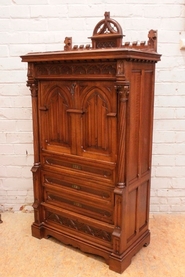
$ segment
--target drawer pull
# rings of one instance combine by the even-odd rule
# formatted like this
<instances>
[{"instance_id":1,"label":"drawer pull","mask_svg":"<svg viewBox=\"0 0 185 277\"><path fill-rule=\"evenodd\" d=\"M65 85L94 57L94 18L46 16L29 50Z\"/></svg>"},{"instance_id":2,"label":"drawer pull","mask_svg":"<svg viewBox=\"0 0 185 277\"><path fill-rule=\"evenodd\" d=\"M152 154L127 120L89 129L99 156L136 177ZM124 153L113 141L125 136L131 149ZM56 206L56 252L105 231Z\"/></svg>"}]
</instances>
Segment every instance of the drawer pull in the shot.
<instances>
[{"instance_id":1,"label":"drawer pull","mask_svg":"<svg viewBox=\"0 0 185 277\"><path fill-rule=\"evenodd\" d=\"M73 202L73 205L77 207L82 207L82 204L77 202Z\"/></svg>"},{"instance_id":2,"label":"drawer pull","mask_svg":"<svg viewBox=\"0 0 185 277\"><path fill-rule=\"evenodd\" d=\"M81 187L77 185L73 185L71 186L73 189L80 190L81 188Z\"/></svg>"},{"instance_id":3,"label":"drawer pull","mask_svg":"<svg viewBox=\"0 0 185 277\"><path fill-rule=\"evenodd\" d=\"M72 164L72 168L80 170L82 170L82 166L77 164Z\"/></svg>"}]
</instances>

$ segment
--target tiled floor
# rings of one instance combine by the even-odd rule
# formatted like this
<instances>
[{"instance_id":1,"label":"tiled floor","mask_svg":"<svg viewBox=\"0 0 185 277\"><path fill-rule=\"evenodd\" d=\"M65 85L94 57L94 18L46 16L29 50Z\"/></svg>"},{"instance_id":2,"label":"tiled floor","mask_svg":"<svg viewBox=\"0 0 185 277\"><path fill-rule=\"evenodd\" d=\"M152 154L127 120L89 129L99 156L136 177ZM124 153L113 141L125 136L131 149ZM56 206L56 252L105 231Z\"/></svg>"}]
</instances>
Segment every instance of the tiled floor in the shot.
<instances>
[{"instance_id":1,"label":"tiled floor","mask_svg":"<svg viewBox=\"0 0 185 277\"><path fill-rule=\"evenodd\" d=\"M33 213L3 213L2 218L3 222L0 226L0 276L3 277L89 277L114 277L119 276L128 277L185 277L185 214L181 215L153 215L150 220L151 240L151 244L147 247L142 249L137 255L133 257L131 265L124 271L122 275L109 270L107 265L102 258L85 254L71 247L65 246L59 242L53 239L45 239L39 240L31 236L30 226L33 221Z\"/></svg>"}]
</instances>

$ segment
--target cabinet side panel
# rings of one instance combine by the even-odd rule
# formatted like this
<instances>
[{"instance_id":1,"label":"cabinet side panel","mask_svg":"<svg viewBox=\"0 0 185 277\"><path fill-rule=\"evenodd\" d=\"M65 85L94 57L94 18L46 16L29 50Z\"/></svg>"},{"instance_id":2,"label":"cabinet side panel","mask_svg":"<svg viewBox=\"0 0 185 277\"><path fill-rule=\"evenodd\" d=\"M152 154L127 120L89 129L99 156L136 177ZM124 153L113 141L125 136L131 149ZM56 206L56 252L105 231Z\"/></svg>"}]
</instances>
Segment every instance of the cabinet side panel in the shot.
<instances>
[{"instance_id":1,"label":"cabinet side panel","mask_svg":"<svg viewBox=\"0 0 185 277\"><path fill-rule=\"evenodd\" d=\"M137 201L138 189L134 189L128 195L128 197L127 216L126 226L127 224L126 233L127 242L129 242L136 234L136 224L137 216L136 218L137 212Z\"/></svg>"},{"instance_id":2,"label":"cabinet side panel","mask_svg":"<svg viewBox=\"0 0 185 277\"><path fill-rule=\"evenodd\" d=\"M149 193L149 182L145 182L141 184L139 188L138 203L138 224L139 232L142 231L143 228L147 226L148 220L148 211L149 201L148 197Z\"/></svg>"},{"instance_id":3,"label":"cabinet side panel","mask_svg":"<svg viewBox=\"0 0 185 277\"><path fill-rule=\"evenodd\" d=\"M152 102L153 94L153 84L152 86L153 80L153 71L151 70L144 70L142 76L142 91L141 108L140 129L140 170L141 175L148 171L150 168L150 156L151 137L151 133L152 119L151 117L153 113L153 100Z\"/></svg>"},{"instance_id":4,"label":"cabinet side panel","mask_svg":"<svg viewBox=\"0 0 185 277\"><path fill-rule=\"evenodd\" d=\"M140 111L140 102L141 82L141 70L137 69L133 69L135 70L132 70L131 82L129 100L129 115L130 113L129 122L129 138L128 147L129 151L128 162L128 172L127 181L131 181L137 178L138 174L138 170L139 144L139 131Z\"/></svg>"}]
</instances>

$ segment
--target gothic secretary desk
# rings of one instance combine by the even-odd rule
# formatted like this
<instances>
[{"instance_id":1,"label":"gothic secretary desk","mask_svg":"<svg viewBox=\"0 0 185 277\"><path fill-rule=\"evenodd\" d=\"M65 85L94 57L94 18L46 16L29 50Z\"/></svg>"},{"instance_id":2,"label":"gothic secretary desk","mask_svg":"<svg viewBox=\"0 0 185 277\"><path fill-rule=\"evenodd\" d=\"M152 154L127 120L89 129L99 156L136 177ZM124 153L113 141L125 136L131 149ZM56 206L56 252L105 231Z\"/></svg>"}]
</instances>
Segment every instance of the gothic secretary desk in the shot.
<instances>
[{"instance_id":1,"label":"gothic secretary desk","mask_svg":"<svg viewBox=\"0 0 185 277\"><path fill-rule=\"evenodd\" d=\"M35 220L32 226L32 235L37 238L52 236L64 243L78 248L85 252L103 256L111 269L121 274L130 263L133 256L144 246L148 245L150 240L150 233L148 229L151 164L152 134L155 63L160 60L160 56L157 52L157 32L153 30L148 32L148 42L126 42L122 44L123 32L118 22L110 18L110 12L105 12L105 18L96 25L91 38L92 45L72 45L72 37L66 37L64 51L33 53L21 56L23 62L28 62L27 84L30 88L32 100L34 143L34 164L32 168L34 189L34 212Z\"/></svg>"}]
</instances>

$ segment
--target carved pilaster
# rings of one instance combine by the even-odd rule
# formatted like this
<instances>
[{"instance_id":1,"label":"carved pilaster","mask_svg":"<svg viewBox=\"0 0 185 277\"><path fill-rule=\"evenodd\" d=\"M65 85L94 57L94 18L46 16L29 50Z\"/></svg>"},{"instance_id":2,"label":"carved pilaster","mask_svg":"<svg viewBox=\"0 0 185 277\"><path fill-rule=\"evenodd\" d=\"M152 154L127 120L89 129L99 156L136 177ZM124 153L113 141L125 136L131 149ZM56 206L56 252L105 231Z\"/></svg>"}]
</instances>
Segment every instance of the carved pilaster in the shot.
<instances>
[{"instance_id":1,"label":"carved pilaster","mask_svg":"<svg viewBox=\"0 0 185 277\"><path fill-rule=\"evenodd\" d=\"M112 235L113 239L113 249L114 253L118 255L120 252L120 243L121 233L119 228L115 228Z\"/></svg>"},{"instance_id":2,"label":"carved pilaster","mask_svg":"<svg viewBox=\"0 0 185 277\"><path fill-rule=\"evenodd\" d=\"M112 232L113 249L113 253L117 255L121 254L126 244L126 241L124 236L122 236L123 232L125 235L126 228L125 224L126 204L126 186L124 189L117 186L116 187L114 190L115 201L114 216L114 223L115 227L113 233Z\"/></svg>"},{"instance_id":3,"label":"carved pilaster","mask_svg":"<svg viewBox=\"0 0 185 277\"><path fill-rule=\"evenodd\" d=\"M125 80L124 69L124 60L118 60L117 63L117 81L121 76L123 80L124 78Z\"/></svg>"},{"instance_id":4,"label":"carved pilaster","mask_svg":"<svg viewBox=\"0 0 185 277\"><path fill-rule=\"evenodd\" d=\"M40 203L42 202L42 189L40 183L40 165L39 144L39 131L38 110L38 83L36 79L35 81L34 74L34 66L32 63L28 64L28 70L27 77L28 75L27 85L30 89L32 101L32 107L33 127L33 137L34 157L34 164L31 170L33 175L33 180L34 200L35 200L33 205L35 217L35 224L34 222L32 229L36 228L36 230L40 230L40 225L42 222L42 216Z\"/></svg>"},{"instance_id":5,"label":"carved pilaster","mask_svg":"<svg viewBox=\"0 0 185 277\"><path fill-rule=\"evenodd\" d=\"M32 108L33 126L33 135L34 153L34 164L38 164L40 162L39 159L39 138L38 121L38 86L38 82L33 79L28 79L27 84L30 88L32 100Z\"/></svg>"},{"instance_id":6,"label":"carved pilaster","mask_svg":"<svg viewBox=\"0 0 185 277\"><path fill-rule=\"evenodd\" d=\"M120 188L124 188L125 186L125 155L126 127L126 119L127 103L129 92L129 83L126 81L122 81L124 82L118 82L118 84L116 87L118 94L118 103L119 107L118 112L119 119L118 132L118 143L119 147L118 149L119 153L118 164L118 172L117 187Z\"/></svg>"},{"instance_id":7,"label":"carved pilaster","mask_svg":"<svg viewBox=\"0 0 185 277\"><path fill-rule=\"evenodd\" d=\"M126 121L127 107L127 103L129 92L129 83L126 79L124 73L124 61L117 61L117 76L116 74L117 79L115 87L118 95L118 154L119 152L117 163L117 181L116 186L114 190L115 202L115 207L114 211L115 215L115 222L114 220L115 227L112 235L113 243L113 254L117 255L121 254L124 248L125 244L125 240L121 234L125 232L124 215L125 213L124 209L126 200L126 178L125 174L126 170L125 156L126 138Z\"/></svg>"}]
</instances>

